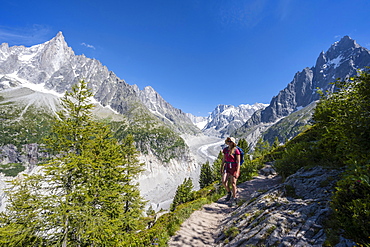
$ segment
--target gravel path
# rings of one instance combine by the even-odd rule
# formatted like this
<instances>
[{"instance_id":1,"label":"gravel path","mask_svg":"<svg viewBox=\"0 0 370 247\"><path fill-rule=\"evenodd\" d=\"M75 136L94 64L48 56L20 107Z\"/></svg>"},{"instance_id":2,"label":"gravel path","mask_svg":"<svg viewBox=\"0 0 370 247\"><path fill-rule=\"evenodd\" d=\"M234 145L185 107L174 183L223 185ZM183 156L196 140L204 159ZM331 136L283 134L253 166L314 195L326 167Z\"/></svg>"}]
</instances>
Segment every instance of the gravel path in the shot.
<instances>
[{"instance_id":1,"label":"gravel path","mask_svg":"<svg viewBox=\"0 0 370 247\"><path fill-rule=\"evenodd\" d=\"M211 246L215 246L214 242L218 234L219 227L223 219L227 217L236 207L229 207L229 203L225 201L225 196L218 201L204 206L203 206L202 210L196 211L182 224L180 230L172 237L168 243L168 246L173 247L185 247L189 246L194 247ZM239 199L245 201L249 200L254 192L268 189L280 183L282 179L278 176L268 176L260 175L251 180L238 185L238 189Z\"/></svg>"}]
</instances>

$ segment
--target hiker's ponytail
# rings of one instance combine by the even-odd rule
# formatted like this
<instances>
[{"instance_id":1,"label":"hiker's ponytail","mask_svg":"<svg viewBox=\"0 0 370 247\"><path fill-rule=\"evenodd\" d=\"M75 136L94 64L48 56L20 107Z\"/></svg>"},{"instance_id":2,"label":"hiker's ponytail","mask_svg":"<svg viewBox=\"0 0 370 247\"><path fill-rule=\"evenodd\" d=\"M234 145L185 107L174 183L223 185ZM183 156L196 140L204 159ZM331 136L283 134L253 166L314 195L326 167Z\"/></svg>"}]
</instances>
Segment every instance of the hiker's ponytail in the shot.
<instances>
[{"instance_id":1,"label":"hiker's ponytail","mask_svg":"<svg viewBox=\"0 0 370 247\"><path fill-rule=\"evenodd\" d=\"M236 148L237 145L234 143L232 143L232 147L230 151L229 149L229 155L233 155L234 157Z\"/></svg>"}]
</instances>

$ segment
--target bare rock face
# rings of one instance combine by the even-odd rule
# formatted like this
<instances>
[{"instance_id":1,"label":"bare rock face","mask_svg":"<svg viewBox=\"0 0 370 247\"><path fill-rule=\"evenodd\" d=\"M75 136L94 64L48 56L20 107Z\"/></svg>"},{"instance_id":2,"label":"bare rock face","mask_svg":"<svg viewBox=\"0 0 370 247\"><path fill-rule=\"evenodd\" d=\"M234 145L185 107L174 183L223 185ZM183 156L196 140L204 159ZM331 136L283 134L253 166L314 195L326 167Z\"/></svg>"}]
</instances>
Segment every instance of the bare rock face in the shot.
<instances>
[{"instance_id":1,"label":"bare rock face","mask_svg":"<svg viewBox=\"0 0 370 247\"><path fill-rule=\"evenodd\" d=\"M18 163L22 163L25 167L27 169L32 169L41 159L46 157L45 153L40 151L40 148L38 144L34 143L33 144L29 144L23 145L21 150L19 150L16 146L12 144L8 144L1 147L0 148L1 153L0 154L0 164Z\"/></svg>"},{"instance_id":2,"label":"bare rock face","mask_svg":"<svg viewBox=\"0 0 370 247\"><path fill-rule=\"evenodd\" d=\"M340 175L341 171L337 170L331 170L320 167L309 169L300 169L297 173L290 176L284 183L274 187L266 192L260 192L249 201L242 205L229 215L223 223L217 241L218 246L322 246L327 238L324 229L324 224L326 217L330 214L329 201L333 188ZM337 246L344 246L351 241L341 238L342 242Z\"/></svg>"}]
</instances>

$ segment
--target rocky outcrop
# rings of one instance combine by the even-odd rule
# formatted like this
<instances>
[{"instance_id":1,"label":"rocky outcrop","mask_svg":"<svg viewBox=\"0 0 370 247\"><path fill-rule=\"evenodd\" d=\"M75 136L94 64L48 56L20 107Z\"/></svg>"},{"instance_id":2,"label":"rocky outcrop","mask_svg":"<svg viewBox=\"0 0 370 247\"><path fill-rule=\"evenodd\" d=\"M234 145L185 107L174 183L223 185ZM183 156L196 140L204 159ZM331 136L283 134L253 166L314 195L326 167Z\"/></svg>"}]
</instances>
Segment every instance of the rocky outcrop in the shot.
<instances>
[{"instance_id":1,"label":"rocky outcrop","mask_svg":"<svg viewBox=\"0 0 370 247\"><path fill-rule=\"evenodd\" d=\"M295 174L287 178L285 182L270 189L264 192L259 191L250 200L239 207L224 220L217 239L217 246L322 246L327 238L325 231L324 223L330 213L329 202L335 184L339 177L341 171L328 169L320 167L308 169L301 169ZM336 246L354 246L346 244L352 242L341 237L341 243Z\"/></svg>"},{"instance_id":2,"label":"rocky outcrop","mask_svg":"<svg viewBox=\"0 0 370 247\"><path fill-rule=\"evenodd\" d=\"M28 144L22 145L22 146L21 150L17 150L19 149L14 145L12 144L3 145L5 146L0 147L0 164L18 163L22 163L23 166L25 166L26 170L32 170L40 160L47 157L47 153L40 151L39 145L35 143L31 143L33 144Z\"/></svg>"}]
</instances>

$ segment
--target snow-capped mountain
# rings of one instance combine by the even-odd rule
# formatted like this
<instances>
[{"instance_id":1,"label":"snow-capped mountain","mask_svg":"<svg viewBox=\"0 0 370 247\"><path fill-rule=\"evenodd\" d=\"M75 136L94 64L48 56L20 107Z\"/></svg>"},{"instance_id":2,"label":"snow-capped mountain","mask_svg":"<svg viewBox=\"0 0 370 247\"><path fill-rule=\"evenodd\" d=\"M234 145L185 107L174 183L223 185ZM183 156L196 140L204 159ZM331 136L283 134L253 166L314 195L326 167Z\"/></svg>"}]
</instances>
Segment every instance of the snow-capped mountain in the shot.
<instances>
[{"instance_id":1,"label":"snow-capped mountain","mask_svg":"<svg viewBox=\"0 0 370 247\"><path fill-rule=\"evenodd\" d=\"M240 127L258 110L264 109L268 105L261 103L256 103L252 105L246 104L242 104L238 106L228 105L218 105L206 119L206 123L203 128L202 132L208 135L215 136L224 137L228 135Z\"/></svg>"},{"instance_id":2,"label":"snow-capped mountain","mask_svg":"<svg viewBox=\"0 0 370 247\"><path fill-rule=\"evenodd\" d=\"M359 45L352 39L348 36L344 36L340 41L336 42L325 52L321 52L314 67L306 68L301 71L296 73L292 81L288 84L286 88L280 91L278 95L273 97L269 105L263 111L258 111L241 127L232 134L244 138L251 143L255 143L260 136L270 127L284 118L294 112L310 106L311 103L319 99L320 95L316 92L318 88L324 91L332 92L334 88L333 82L338 78L344 79L356 75L358 70L370 65L370 51Z\"/></svg>"},{"instance_id":3,"label":"snow-capped mountain","mask_svg":"<svg viewBox=\"0 0 370 247\"><path fill-rule=\"evenodd\" d=\"M0 44L0 89L5 89L20 85L34 88L38 84L38 90L48 90L54 93L61 94L70 89L73 84L83 79L89 82L89 86L94 94L94 98L103 106L109 107L120 114L124 114L129 112L138 105L144 104L152 113L174 130L181 133L199 133L199 130L196 128L182 111L173 107L162 98L153 88L148 87L141 91L136 85L130 85L110 71L97 60L88 58L83 55L75 55L73 51L66 43L63 35L60 31L53 39L44 43L30 47L18 46L9 47L7 43Z\"/></svg>"},{"instance_id":4,"label":"snow-capped mountain","mask_svg":"<svg viewBox=\"0 0 370 247\"><path fill-rule=\"evenodd\" d=\"M82 80L88 81L97 106L95 112L99 118L103 118L112 123L112 128L117 138L122 138L128 133L133 135L138 149L141 153L140 159L145 165L145 170L139 179L141 191L146 199L156 203L171 199L177 187L185 177L192 177L196 182L199 170L189 147L180 135L193 135L201 132L182 111L171 106L150 86L141 91L137 86L128 84L110 71L97 60L88 58L83 55L75 55L73 51L67 44L62 33L60 32L52 39L42 44L29 47L21 46L10 46L6 43L0 44L0 120L0 162L17 161L14 163L21 163L29 168L37 162L22 158L22 150L32 143L39 143L43 134L48 128L51 116L59 109L59 99L65 91L70 89L72 85ZM10 160L9 155L13 155Z\"/></svg>"}]
</instances>

